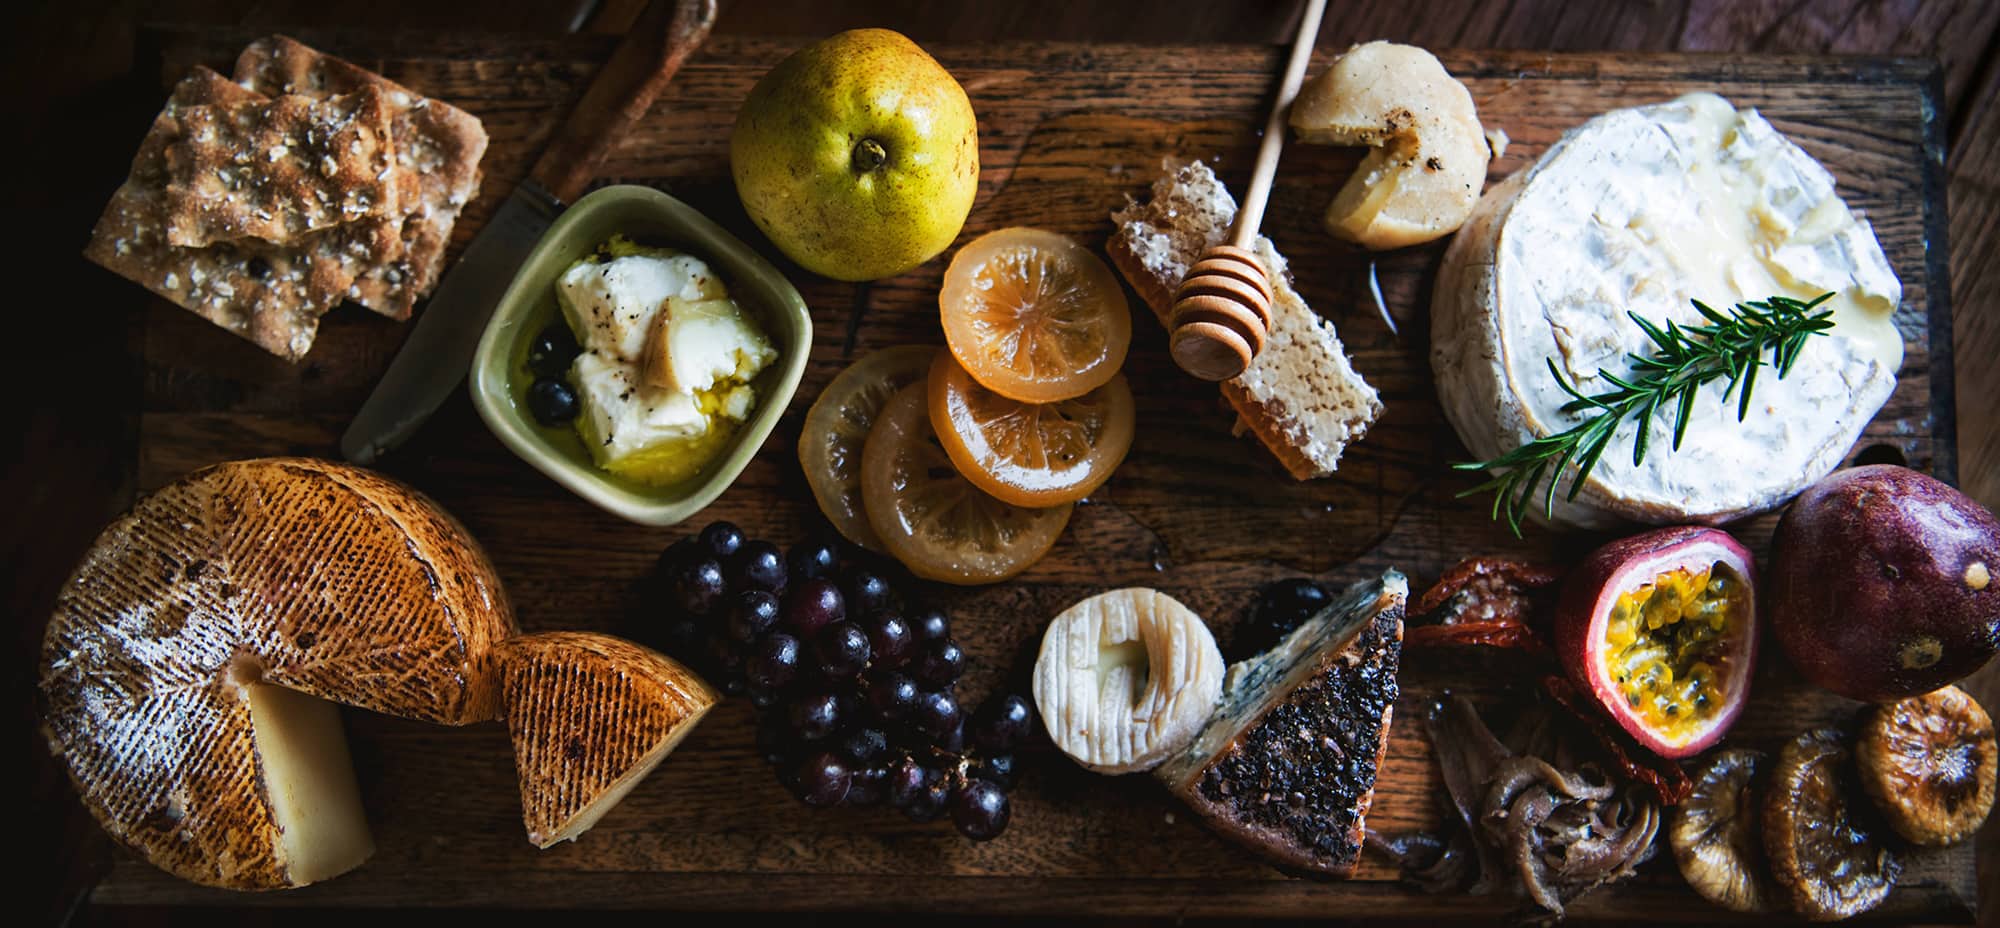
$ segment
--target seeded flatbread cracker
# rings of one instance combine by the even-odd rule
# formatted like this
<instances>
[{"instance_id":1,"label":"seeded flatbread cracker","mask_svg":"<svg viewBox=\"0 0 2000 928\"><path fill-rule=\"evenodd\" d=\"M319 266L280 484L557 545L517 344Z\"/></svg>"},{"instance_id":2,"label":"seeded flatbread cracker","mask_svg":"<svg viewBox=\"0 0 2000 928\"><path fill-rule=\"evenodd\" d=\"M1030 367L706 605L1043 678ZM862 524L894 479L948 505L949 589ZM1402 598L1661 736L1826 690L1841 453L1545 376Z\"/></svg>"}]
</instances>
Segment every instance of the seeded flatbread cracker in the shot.
<instances>
[{"instance_id":1,"label":"seeded flatbread cracker","mask_svg":"<svg viewBox=\"0 0 2000 928\"><path fill-rule=\"evenodd\" d=\"M454 106L422 96L377 74L278 34L254 41L238 58L234 77L244 86L268 95L293 94L322 99L372 86L385 93L396 157L397 194L406 215L401 227L402 257L363 274L356 284L355 300L391 318L407 318L415 302L435 287L453 226L462 208L477 196L480 183L479 165L488 141L479 119Z\"/></svg>"},{"instance_id":2,"label":"seeded flatbread cracker","mask_svg":"<svg viewBox=\"0 0 2000 928\"><path fill-rule=\"evenodd\" d=\"M84 252L87 258L283 358L296 362L312 345L320 316L341 301L366 263L364 255L396 244L396 224L378 219L316 233L295 246L277 246L251 239L196 249L170 245L165 231L167 170L166 151L178 135L180 113L192 107L252 103L265 99L208 69L196 68L176 88L135 155L129 177L108 203Z\"/></svg>"},{"instance_id":3,"label":"seeded flatbread cracker","mask_svg":"<svg viewBox=\"0 0 2000 928\"><path fill-rule=\"evenodd\" d=\"M166 150L168 181L166 192L168 242L190 248L251 237L278 244L292 244L311 232L347 223L401 214L391 176L395 155L389 131L387 104L381 91L372 87L321 101L299 96L183 108L174 115L177 134Z\"/></svg>"}]
</instances>

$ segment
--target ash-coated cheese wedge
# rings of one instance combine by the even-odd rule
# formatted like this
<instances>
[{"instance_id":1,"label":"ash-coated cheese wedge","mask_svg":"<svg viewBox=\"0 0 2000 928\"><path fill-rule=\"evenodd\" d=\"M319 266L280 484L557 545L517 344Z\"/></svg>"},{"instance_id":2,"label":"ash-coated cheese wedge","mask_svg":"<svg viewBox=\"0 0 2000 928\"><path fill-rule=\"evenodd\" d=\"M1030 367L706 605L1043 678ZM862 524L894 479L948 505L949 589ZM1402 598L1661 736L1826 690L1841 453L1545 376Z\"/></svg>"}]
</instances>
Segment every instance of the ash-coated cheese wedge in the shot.
<instances>
[{"instance_id":1,"label":"ash-coated cheese wedge","mask_svg":"<svg viewBox=\"0 0 2000 928\"><path fill-rule=\"evenodd\" d=\"M500 703L494 644L516 632L512 614L490 562L454 520L409 488L366 471L308 459L261 459L209 467L158 490L105 530L63 587L43 643L40 684L46 702L45 733L84 803L112 836L164 870L197 883L239 890L280 889L327 879L359 865L373 850L335 705L452 725L493 719Z\"/></svg>"},{"instance_id":2,"label":"ash-coated cheese wedge","mask_svg":"<svg viewBox=\"0 0 2000 928\"><path fill-rule=\"evenodd\" d=\"M1648 455L1635 466L1636 419L1621 426L1573 503L1558 493L1553 520L1560 525L1603 529L1623 522L1715 524L1774 508L1834 469L1893 390L1904 346L1892 319L1902 290L1869 225L1841 201L1830 173L1757 114L1711 94L1692 94L1672 101L1602 114L1565 135L1536 162L1486 193L1447 251L1434 293L1432 362L1444 411L1473 456L1484 461L1584 420L1560 408L1571 399L1548 372L1549 360L1585 395L1612 388L1600 371L1624 378L1632 373L1631 354L1648 354L1653 346L1628 311L1656 323L1703 324L1691 300L1719 309L1779 295L1805 300L1830 292L1836 327L1809 340L1788 377L1762 370L1743 422L1721 379L1702 388L1681 448L1673 451L1673 415L1651 417Z\"/></svg>"},{"instance_id":3,"label":"ash-coated cheese wedge","mask_svg":"<svg viewBox=\"0 0 2000 928\"><path fill-rule=\"evenodd\" d=\"M1189 746L1153 772L1216 832L1255 852L1282 871L1312 878L1343 878L1352 874L1360 858L1364 827L1399 692L1398 675L1408 586L1403 574L1390 569L1379 578L1355 584L1271 649L1230 667L1218 710Z\"/></svg>"},{"instance_id":4,"label":"ash-coated cheese wedge","mask_svg":"<svg viewBox=\"0 0 2000 928\"><path fill-rule=\"evenodd\" d=\"M513 744L529 841L541 848L576 838L609 812L671 752L718 700L719 695L686 667L645 647L612 636L585 632L551 632L515 638L503 646L505 712Z\"/></svg>"}]
</instances>

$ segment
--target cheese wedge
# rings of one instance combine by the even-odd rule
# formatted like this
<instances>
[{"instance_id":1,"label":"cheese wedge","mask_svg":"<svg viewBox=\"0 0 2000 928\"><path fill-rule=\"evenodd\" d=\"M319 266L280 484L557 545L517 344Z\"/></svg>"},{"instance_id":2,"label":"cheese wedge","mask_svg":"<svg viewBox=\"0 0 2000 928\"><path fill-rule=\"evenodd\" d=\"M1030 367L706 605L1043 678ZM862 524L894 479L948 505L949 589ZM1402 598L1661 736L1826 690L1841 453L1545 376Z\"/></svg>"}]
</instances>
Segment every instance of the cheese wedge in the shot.
<instances>
[{"instance_id":1,"label":"cheese wedge","mask_svg":"<svg viewBox=\"0 0 2000 928\"><path fill-rule=\"evenodd\" d=\"M718 700L718 694L690 670L657 652L613 636L582 632L553 632L520 637L503 646L505 712L513 744L522 797L524 822L530 842L541 848L578 837L611 810L671 752Z\"/></svg>"},{"instance_id":2,"label":"cheese wedge","mask_svg":"<svg viewBox=\"0 0 2000 928\"><path fill-rule=\"evenodd\" d=\"M157 866L197 883L245 891L301 886L359 866L372 850L336 704L449 725L495 718L500 687L493 644L514 633L513 617L489 561L455 521L413 490L363 470L306 459L265 459L212 466L158 490L105 530L62 588L43 646L39 681L46 701L45 733L84 802L111 835Z\"/></svg>"},{"instance_id":3,"label":"cheese wedge","mask_svg":"<svg viewBox=\"0 0 2000 928\"><path fill-rule=\"evenodd\" d=\"M1316 879L1351 877L1358 864L1378 770L1384 758L1399 688L1398 677L1408 585L1405 577L1393 568L1377 579L1356 583L1271 649L1231 666L1217 711L1187 748L1154 770L1153 774L1221 835L1257 853L1282 871Z\"/></svg>"}]
</instances>

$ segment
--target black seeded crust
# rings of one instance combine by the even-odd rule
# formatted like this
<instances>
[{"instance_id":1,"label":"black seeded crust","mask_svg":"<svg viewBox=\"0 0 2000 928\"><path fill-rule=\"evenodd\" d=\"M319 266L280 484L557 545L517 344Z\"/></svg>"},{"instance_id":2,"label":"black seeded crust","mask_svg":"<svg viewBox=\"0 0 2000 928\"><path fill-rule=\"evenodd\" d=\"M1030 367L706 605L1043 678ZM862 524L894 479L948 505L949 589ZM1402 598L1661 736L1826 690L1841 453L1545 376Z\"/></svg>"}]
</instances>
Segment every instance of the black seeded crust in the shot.
<instances>
[{"instance_id":1,"label":"black seeded crust","mask_svg":"<svg viewBox=\"0 0 2000 928\"><path fill-rule=\"evenodd\" d=\"M1347 648L1321 656L1321 667L1234 737L1229 746L1174 791L1219 833L1255 851L1287 874L1318 879L1342 879L1352 876L1361 854L1364 822L1372 802L1375 779L1386 749L1396 699L1405 607L1400 599L1374 617Z\"/></svg>"}]
</instances>

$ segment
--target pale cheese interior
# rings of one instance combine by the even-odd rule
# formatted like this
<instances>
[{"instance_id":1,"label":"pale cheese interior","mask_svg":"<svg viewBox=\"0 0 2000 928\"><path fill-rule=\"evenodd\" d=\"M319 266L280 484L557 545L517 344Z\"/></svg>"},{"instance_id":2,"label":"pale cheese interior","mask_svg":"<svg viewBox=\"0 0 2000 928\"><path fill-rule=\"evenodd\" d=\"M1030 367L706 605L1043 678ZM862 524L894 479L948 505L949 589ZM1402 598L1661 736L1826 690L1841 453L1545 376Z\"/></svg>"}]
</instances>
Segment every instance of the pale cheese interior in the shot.
<instances>
[{"instance_id":1,"label":"pale cheese interior","mask_svg":"<svg viewBox=\"0 0 2000 928\"><path fill-rule=\"evenodd\" d=\"M257 682L239 682L240 690L249 705L254 743L273 820L279 830L278 853L295 885L309 884L338 875L362 864L374 850L337 707L330 702L273 685Z\"/></svg>"}]
</instances>

